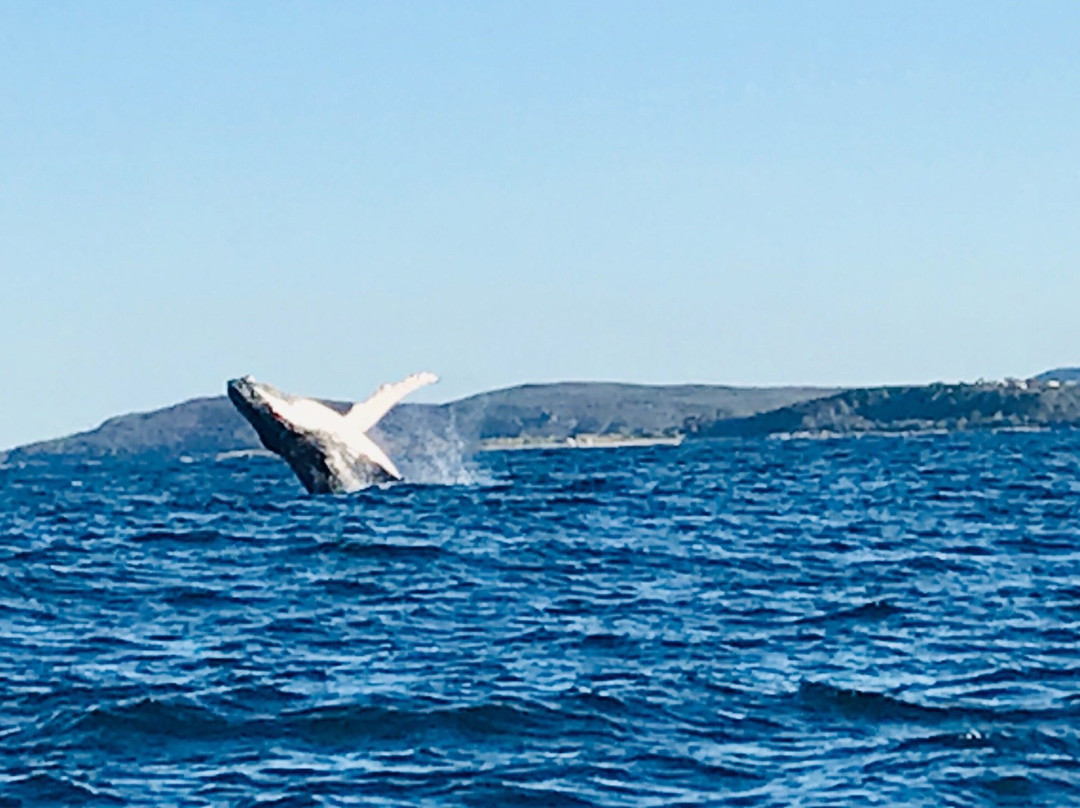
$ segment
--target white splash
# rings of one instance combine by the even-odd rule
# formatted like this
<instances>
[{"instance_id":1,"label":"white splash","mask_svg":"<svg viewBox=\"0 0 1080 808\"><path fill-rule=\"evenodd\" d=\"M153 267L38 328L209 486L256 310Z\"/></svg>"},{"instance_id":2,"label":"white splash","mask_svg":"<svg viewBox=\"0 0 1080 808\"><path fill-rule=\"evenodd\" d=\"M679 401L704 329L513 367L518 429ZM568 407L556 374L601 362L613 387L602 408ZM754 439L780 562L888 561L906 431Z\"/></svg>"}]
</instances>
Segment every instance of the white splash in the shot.
<instances>
[{"instance_id":1,"label":"white splash","mask_svg":"<svg viewBox=\"0 0 1080 808\"><path fill-rule=\"evenodd\" d=\"M471 462L472 454L466 441L460 435L453 417L444 434L432 434L425 436L422 447L418 446L401 460L405 482L430 485L450 485L471 486L491 484L492 480Z\"/></svg>"}]
</instances>

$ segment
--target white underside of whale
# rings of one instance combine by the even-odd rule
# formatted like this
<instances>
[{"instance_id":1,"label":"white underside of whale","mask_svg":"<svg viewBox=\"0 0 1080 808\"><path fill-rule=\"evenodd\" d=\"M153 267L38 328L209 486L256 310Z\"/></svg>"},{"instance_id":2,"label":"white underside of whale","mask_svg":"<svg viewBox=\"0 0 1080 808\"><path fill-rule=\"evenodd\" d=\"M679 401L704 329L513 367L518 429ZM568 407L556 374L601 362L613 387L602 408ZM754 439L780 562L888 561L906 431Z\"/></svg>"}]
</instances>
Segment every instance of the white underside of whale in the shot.
<instances>
[{"instance_id":1,"label":"white underside of whale","mask_svg":"<svg viewBox=\"0 0 1080 808\"><path fill-rule=\"evenodd\" d=\"M263 391L264 400L278 418L300 430L322 433L327 443L326 462L331 471L348 487L361 487L368 482L361 479L357 470L364 460L380 467L395 479L401 479L402 475L391 459L366 433L391 409L407 395L419 388L437 381L436 375L427 371L408 376L401 381L380 386L372 396L365 401L354 405L348 412L342 414L314 399L289 397L285 398Z\"/></svg>"}]
</instances>

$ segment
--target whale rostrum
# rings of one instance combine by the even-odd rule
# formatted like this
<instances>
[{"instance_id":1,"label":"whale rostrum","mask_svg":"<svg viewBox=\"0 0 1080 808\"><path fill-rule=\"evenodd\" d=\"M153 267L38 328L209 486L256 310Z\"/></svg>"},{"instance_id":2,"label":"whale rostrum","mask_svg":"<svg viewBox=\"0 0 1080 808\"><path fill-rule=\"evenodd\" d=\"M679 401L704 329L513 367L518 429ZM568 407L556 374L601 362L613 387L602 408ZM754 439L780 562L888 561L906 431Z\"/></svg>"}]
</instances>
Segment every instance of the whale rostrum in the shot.
<instances>
[{"instance_id":1,"label":"whale rostrum","mask_svg":"<svg viewBox=\"0 0 1080 808\"><path fill-rule=\"evenodd\" d=\"M228 396L239 411L251 424L265 447L285 459L309 493L333 493L354 491L369 485L401 479L402 475L390 458L366 433L405 396L419 388L437 381L437 377L428 371L409 376L398 382L381 385L369 399L354 405L343 414L317 400L290 395L247 376L227 382Z\"/></svg>"}]
</instances>

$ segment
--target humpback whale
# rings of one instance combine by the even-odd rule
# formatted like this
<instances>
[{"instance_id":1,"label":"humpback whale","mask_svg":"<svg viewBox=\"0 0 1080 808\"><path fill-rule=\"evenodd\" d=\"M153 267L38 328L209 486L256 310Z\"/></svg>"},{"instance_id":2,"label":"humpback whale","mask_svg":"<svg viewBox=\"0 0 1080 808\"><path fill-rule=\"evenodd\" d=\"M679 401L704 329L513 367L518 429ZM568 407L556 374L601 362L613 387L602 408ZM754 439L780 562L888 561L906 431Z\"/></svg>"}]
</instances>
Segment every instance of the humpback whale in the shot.
<instances>
[{"instance_id":1,"label":"humpback whale","mask_svg":"<svg viewBox=\"0 0 1080 808\"><path fill-rule=\"evenodd\" d=\"M424 372L411 375L398 382L381 385L369 399L354 405L343 414L317 400L290 395L248 376L227 381L228 397L239 411L253 426L264 446L285 459L309 493L334 493L354 491L369 485L401 479L402 475L388 456L366 433L404 397L418 388L437 381L435 374Z\"/></svg>"}]
</instances>

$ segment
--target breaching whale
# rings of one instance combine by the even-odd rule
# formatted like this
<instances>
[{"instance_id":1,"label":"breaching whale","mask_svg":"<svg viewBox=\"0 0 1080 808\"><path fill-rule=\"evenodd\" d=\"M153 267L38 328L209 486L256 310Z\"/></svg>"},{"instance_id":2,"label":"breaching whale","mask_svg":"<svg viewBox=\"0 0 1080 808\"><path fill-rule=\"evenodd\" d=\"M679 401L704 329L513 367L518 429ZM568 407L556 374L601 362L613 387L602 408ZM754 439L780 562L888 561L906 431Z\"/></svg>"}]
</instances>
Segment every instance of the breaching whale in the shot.
<instances>
[{"instance_id":1,"label":"breaching whale","mask_svg":"<svg viewBox=\"0 0 1080 808\"><path fill-rule=\"evenodd\" d=\"M387 455L366 433L404 397L418 388L437 381L435 374L424 372L411 375L399 382L384 384L366 401L353 405L344 415L317 400L290 395L247 376L227 382L228 397L255 429L265 447L286 460L309 493L333 493L354 491L369 485L402 479L401 473Z\"/></svg>"}]
</instances>

